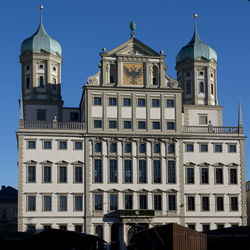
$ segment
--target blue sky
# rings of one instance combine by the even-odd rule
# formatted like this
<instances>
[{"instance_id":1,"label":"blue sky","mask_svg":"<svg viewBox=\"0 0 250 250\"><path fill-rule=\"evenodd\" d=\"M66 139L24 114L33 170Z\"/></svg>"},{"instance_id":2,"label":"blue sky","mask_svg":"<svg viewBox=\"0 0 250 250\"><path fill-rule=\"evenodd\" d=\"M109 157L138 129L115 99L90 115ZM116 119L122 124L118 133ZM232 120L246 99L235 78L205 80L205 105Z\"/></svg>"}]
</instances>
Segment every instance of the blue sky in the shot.
<instances>
[{"instance_id":1,"label":"blue sky","mask_svg":"<svg viewBox=\"0 0 250 250\"><path fill-rule=\"evenodd\" d=\"M9 185L17 187L17 163L18 159L17 152L16 131L18 127L18 99L20 95L20 65L19 61L20 47L23 40L35 32L39 23L39 5L44 4L43 22L47 33L60 42L63 50L62 85L62 95L66 106L78 106L81 96L82 86L90 75L95 74L98 70L99 54L104 46L108 51L129 39L129 24L132 19L136 22L136 38L143 42L156 51L164 50L166 56L167 73L176 79L175 58L180 49L189 42L193 34L193 13L198 13L197 26L200 38L216 50L218 57L217 75L218 79L218 94L219 104L224 106L224 126L237 126L238 101L241 100L243 111L243 121L246 135L249 136L250 128L250 102L249 98L250 88L249 74L250 70L250 34L249 30L250 24L250 2L246 0L212 0L208 1L194 0L178 0L172 1L168 0L140 1L132 0L122 1L116 0L98 1L94 0L90 1L74 0L70 1L62 0L27 0L23 1L17 0L2 0L0 10L1 44L0 107L1 122L0 127L0 152L1 157L0 168L0 185ZM249 158L250 142L248 139L245 147L246 159L246 179L250 181Z\"/></svg>"}]
</instances>

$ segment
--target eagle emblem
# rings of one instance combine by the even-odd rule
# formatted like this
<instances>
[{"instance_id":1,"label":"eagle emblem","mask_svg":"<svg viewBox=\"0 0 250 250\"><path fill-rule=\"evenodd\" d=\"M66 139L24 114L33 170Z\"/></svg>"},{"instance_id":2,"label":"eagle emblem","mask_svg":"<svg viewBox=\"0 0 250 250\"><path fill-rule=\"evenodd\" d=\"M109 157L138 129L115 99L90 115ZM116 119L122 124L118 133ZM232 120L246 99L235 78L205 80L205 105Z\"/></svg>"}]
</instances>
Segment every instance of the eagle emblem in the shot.
<instances>
[{"instance_id":1,"label":"eagle emblem","mask_svg":"<svg viewBox=\"0 0 250 250\"><path fill-rule=\"evenodd\" d=\"M143 74L143 67L137 68L139 67L134 66L133 68L133 66L129 69L128 67L124 66L124 72L127 77L130 78L130 83L134 85L135 84L137 84L137 79L139 79Z\"/></svg>"}]
</instances>

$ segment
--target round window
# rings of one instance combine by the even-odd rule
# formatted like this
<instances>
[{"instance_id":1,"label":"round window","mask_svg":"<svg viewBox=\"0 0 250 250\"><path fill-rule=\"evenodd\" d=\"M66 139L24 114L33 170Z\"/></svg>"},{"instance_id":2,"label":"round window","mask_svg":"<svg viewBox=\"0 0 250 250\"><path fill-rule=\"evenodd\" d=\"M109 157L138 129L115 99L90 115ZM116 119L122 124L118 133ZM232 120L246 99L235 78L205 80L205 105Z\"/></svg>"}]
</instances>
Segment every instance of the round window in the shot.
<instances>
[{"instance_id":1,"label":"round window","mask_svg":"<svg viewBox=\"0 0 250 250\"><path fill-rule=\"evenodd\" d=\"M39 69L43 69L43 65L38 66L41 68Z\"/></svg>"}]
</instances>

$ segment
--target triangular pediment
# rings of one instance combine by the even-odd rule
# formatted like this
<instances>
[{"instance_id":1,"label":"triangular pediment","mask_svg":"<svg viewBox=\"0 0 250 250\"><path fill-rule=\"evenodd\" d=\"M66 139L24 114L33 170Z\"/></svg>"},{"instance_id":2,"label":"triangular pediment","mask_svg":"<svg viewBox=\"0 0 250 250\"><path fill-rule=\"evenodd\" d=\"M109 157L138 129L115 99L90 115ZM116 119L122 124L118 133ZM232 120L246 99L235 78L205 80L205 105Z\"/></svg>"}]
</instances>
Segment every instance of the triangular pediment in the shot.
<instances>
[{"instance_id":1,"label":"triangular pediment","mask_svg":"<svg viewBox=\"0 0 250 250\"><path fill-rule=\"evenodd\" d=\"M24 164L36 164L37 162L33 160L29 160L29 161L24 162Z\"/></svg>"},{"instance_id":2,"label":"triangular pediment","mask_svg":"<svg viewBox=\"0 0 250 250\"><path fill-rule=\"evenodd\" d=\"M74 165L80 165L85 164L83 162L78 160L79 161L75 161L70 164Z\"/></svg>"},{"instance_id":3,"label":"triangular pediment","mask_svg":"<svg viewBox=\"0 0 250 250\"><path fill-rule=\"evenodd\" d=\"M62 165L68 164L68 162L63 160L60 161L55 164L64 164Z\"/></svg>"},{"instance_id":4,"label":"triangular pediment","mask_svg":"<svg viewBox=\"0 0 250 250\"><path fill-rule=\"evenodd\" d=\"M103 193L104 191L104 190L97 188L99 189L95 189L89 192L96 193Z\"/></svg>"},{"instance_id":5,"label":"triangular pediment","mask_svg":"<svg viewBox=\"0 0 250 250\"><path fill-rule=\"evenodd\" d=\"M138 40L134 38L133 38L115 48L108 52L107 51L107 55L113 56L116 55L140 56L150 56L157 57L161 55L149 47Z\"/></svg>"},{"instance_id":6,"label":"triangular pediment","mask_svg":"<svg viewBox=\"0 0 250 250\"><path fill-rule=\"evenodd\" d=\"M40 164L44 164L42 165L46 164L50 164L54 163L48 160L47 160L45 161L40 162Z\"/></svg>"}]
</instances>

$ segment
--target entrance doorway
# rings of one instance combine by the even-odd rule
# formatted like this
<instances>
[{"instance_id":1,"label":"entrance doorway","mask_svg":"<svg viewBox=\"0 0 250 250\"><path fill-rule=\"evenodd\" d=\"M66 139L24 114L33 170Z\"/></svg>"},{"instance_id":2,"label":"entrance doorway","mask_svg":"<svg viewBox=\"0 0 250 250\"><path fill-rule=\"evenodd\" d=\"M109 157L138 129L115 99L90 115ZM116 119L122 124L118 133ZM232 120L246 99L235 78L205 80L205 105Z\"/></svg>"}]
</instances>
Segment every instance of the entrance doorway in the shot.
<instances>
[{"instance_id":1,"label":"entrance doorway","mask_svg":"<svg viewBox=\"0 0 250 250\"><path fill-rule=\"evenodd\" d=\"M136 224L132 224L129 230L128 231L127 240L128 238L128 245L129 245L132 238L134 234L138 233L139 231L144 230L149 228L149 224L147 223L140 223Z\"/></svg>"}]
</instances>

